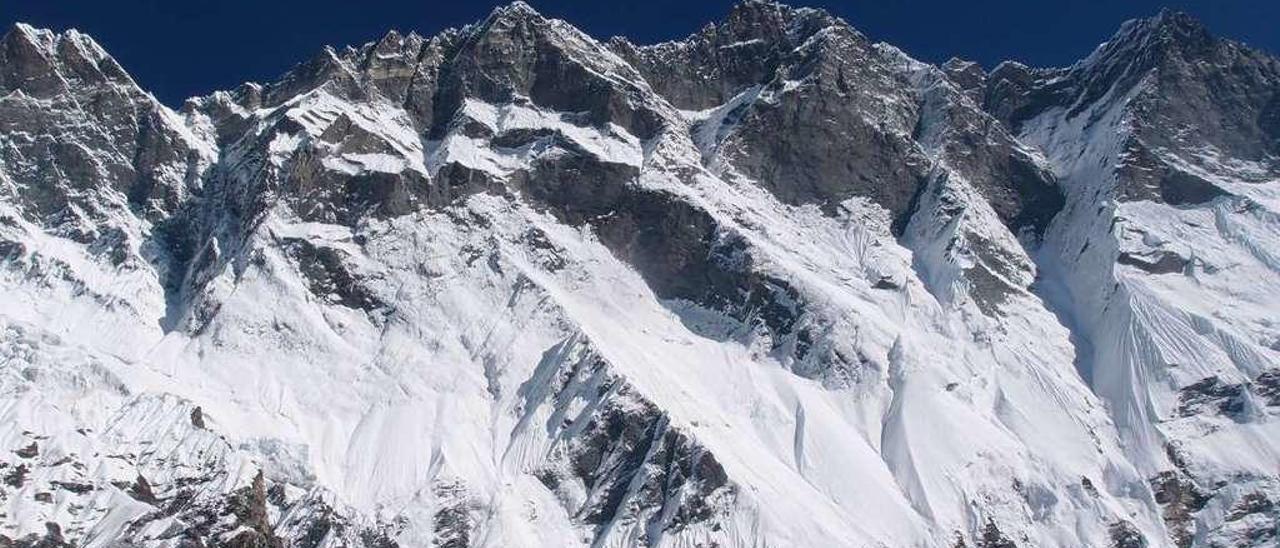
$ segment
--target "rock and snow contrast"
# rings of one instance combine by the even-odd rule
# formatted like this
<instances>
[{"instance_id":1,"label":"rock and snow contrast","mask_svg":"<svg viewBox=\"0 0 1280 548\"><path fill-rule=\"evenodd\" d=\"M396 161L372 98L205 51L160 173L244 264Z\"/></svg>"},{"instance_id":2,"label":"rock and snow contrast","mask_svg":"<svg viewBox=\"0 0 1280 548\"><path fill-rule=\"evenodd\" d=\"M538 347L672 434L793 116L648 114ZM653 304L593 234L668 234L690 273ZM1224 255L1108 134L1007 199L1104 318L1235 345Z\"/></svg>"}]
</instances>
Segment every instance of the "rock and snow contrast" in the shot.
<instances>
[{"instance_id":1,"label":"rock and snow contrast","mask_svg":"<svg viewBox=\"0 0 1280 548\"><path fill-rule=\"evenodd\" d=\"M327 48L275 81L190 99L176 111L154 100L88 35L13 26L0 43L0 547L982 547L1262 547L1280 544L1280 60L1213 35L1175 12L1132 22L1070 68L922 63L822 11L749 0L687 39L655 45L597 39L517 2L477 23L430 37L392 32L363 47Z\"/></svg>"}]
</instances>

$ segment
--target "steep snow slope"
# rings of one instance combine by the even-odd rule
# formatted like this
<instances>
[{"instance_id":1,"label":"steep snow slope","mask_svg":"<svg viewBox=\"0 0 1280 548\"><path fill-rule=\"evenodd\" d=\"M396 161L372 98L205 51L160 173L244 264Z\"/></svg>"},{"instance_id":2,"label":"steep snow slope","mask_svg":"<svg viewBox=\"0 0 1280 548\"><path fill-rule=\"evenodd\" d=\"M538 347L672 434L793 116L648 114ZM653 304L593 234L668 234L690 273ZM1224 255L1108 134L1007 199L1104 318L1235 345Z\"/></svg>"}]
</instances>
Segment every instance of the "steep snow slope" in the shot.
<instances>
[{"instance_id":1,"label":"steep snow slope","mask_svg":"<svg viewBox=\"0 0 1280 548\"><path fill-rule=\"evenodd\" d=\"M1280 460L1273 392L1280 359L1276 346L1277 264L1272 256L1277 244L1275 191L1280 181L1280 129L1272 115L1280 62L1214 37L1186 16L1166 12L1152 19L1127 23L1113 39L1072 68L1038 73L1021 96L1038 105L1014 116L1024 141L1044 149L1067 189L1067 205L1049 231L1039 257L1045 266L1044 290L1084 350L1077 365L1095 392L1106 401L1132 461L1149 479L1171 537L1177 545L1267 545L1276 541L1272 504L1278 484L1274 463ZM1010 91L1020 68L1008 66L995 70L994 101Z\"/></svg>"},{"instance_id":2,"label":"steep snow slope","mask_svg":"<svg viewBox=\"0 0 1280 548\"><path fill-rule=\"evenodd\" d=\"M1166 167L1204 180L1223 193L1202 205L1116 197L1142 88L1126 78L1078 112L1056 107L1058 73L1032 73L1008 85L1009 66L965 85L822 12L748 0L725 20L681 42L650 46L598 41L521 3L498 9L482 22L430 38L394 33L361 48L328 49L275 82L191 99L178 114L154 102L87 37L17 27L5 35L0 123L29 129L0 137L3 377L2 536L19 545L156 546L1168 546L1264 543L1274 534L1274 406L1280 389L1268 313L1275 309L1274 201L1265 151L1220 139L1213 160L1136 137ZM1065 73L1091 75L1139 55L1111 46ZM1025 102L1015 117L997 106Z\"/></svg>"}]
</instances>

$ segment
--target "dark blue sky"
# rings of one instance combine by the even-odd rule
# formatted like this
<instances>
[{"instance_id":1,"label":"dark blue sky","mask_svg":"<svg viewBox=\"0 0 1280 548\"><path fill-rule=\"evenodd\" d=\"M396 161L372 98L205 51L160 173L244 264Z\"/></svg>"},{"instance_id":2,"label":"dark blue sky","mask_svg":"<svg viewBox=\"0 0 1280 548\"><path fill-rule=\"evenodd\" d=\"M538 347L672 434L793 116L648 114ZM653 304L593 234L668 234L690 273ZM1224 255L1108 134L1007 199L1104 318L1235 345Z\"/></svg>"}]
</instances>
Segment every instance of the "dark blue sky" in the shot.
<instances>
[{"instance_id":1,"label":"dark blue sky","mask_svg":"<svg viewBox=\"0 0 1280 548\"><path fill-rule=\"evenodd\" d=\"M480 20L498 1L379 0L0 0L0 24L20 21L61 30L72 26L95 36L146 88L174 107L186 97L235 86L246 80L270 80L326 45L358 44L375 39L391 28L426 34ZM1154 14L1165 6L1189 12L1206 23L1215 34L1240 40L1275 53L1280 49L1280 0L1086 0L1051 2L1040 0L795 0L792 4L827 8L876 40L885 40L926 61L940 62L956 54L988 65L1010 58L1041 66L1068 64L1089 52L1099 42L1106 39L1124 19ZM643 44L682 37L710 21L722 19L734 0L528 0L544 14L565 19L600 39L619 33Z\"/></svg>"}]
</instances>

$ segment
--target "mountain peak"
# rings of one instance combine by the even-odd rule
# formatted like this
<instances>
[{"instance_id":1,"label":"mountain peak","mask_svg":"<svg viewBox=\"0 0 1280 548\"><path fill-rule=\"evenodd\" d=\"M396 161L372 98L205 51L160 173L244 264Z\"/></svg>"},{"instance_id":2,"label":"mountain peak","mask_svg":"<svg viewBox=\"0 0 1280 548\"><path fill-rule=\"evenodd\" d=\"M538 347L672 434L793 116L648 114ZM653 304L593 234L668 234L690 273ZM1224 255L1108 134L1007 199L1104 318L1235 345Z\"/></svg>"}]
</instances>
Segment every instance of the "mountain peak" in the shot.
<instances>
[{"instance_id":1,"label":"mountain peak","mask_svg":"<svg viewBox=\"0 0 1280 548\"><path fill-rule=\"evenodd\" d=\"M10 26L0 40L0 46L11 56L19 52L25 52L49 60L53 57L58 35L47 29L39 29L25 23L18 22Z\"/></svg>"},{"instance_id":2,"label":"mountain peak","mask_svg":"<svg viewBox=\"0 0 1280 548\"><path fill-rule=\"evenodd\" d=\"M1110 56L1117 53L1132 52L1144 57L1162 57L1173 54L1193 55L1211 48L1215 40L1202 23L1187 13L1165 8L1154 16L1126 21L1111 39L1104 43L1095 54L1106 53Z\"/></svg>"},{"instance_id":3,"label":"mountain peak","mask_svg":"<svg viewBox=\"0 0 1280 548\"><path fill-rule=\"evenodd\" d=\"M137 88L132 79L114 59L91 37L74 29L58 33L51 30L37 28L25 23L14 23L0 41L0 89L10 90L21 89L26 93L42 97L64 92L71 86L93 86L108 83Z\"/></svg>"},{"instance_id":4,"label":"mountain peak","mask_svg":"<svg viewBox=\"0 0 1280 548\"><path fill-rule=\"evenodd\" d=\"M1154 16L1126 21L1109 40L1099 45L1091 54L1074 65L1071 69L1087 82L1088 96L1095 97L1105 93L1116 81L1130 86L1137 81L1149 70L1171 64L1178 64L1190 60L1200 60L1213 57L1221 42L1212 36L1201 23L1191 16L1181 12L1165 9Z\"/></svg>"},{"instance_id":5,"label":"mountain peak","mask_svg":"<svg viewBox=\"0 0 1280 548\"><path fill-rule=\"evenodd\" d=\"M48 48L52 47L58 37L58 34L49 29L37 28L27 23L21 22L14 22L6 29L3 40L7 42L11 40L16 40L20 39L32 44Z\"/></svg>"},{"instance_id":6,"label":"mountain peak","mask_svg":"<svg viewBox=\"0 0 1280 548\"><path fill-rule=\"evenodd\" d=\"M508 4L494 8L486 19L486 24L501 20L517 20L544 19L544 16L529 4L520 0L516 0Z\"/></svg>"},{"instance_id":7,"label":"mountain peak","mask_svg":"<svg viewBox=\"0 0 1280 548\"><path fill-rule=\"evenodd\" d=\"M518 0L511 3L494 8L486 18L478 24L468 27L474 36L480 36L494 32L504 33L514 30L520 33L528 31L540 33L553 26L550 19L539 12L527 3ZM572 27L567 24L563 27Z\"/></svg>"},{"instance_id":8,"label":"mountain peak","mask_svg":"<svg viewBox=\"0 0 1280 548\"><path fill-rule=\"evenodd\" d=\"M789 6L770 0L741 0L733 5L731 9L731 13L746 12L771 11L777 12L786 9L790 9Z\"/></svg>"},{"instance_id":9,"label":"mountain peak","mask_svg":"<svg viewBox=\"0 0 1280 548\"><path fill-rule=\"evenodd\" d=\"M810 8L797 8L769 0L743 0L732 7L724 23L733 34L785 35L792 31L803 31L798 27L809 28L827 26L836 20L825 10Z\"/></svg>"},{"instance_id":10,"label":"mountain peak","mask_svg":"<svg viewBox=\"0 0 1280 548\"><path fill-rule=\"evenodd\" d=\"M385 62L392 59L398 59L404 62L413 62L428 39L414 32L403 34L397 30L391 29L383 37L358 49L355 55L359 58L354 63L363 67Z\"/></svg>"},{"instance_id":11,"label":"mountain peak","mask_svg":"<svg viewBox=\"0 0 1280 548\"><path fill-rule=\"evenodd\" d=\"M1161 9L1155 16L1148 18L1150 22L1161 28L1191 30L1204 30L1204 25L1197 19L1193 16L1185 12L1165 7Z\"/></svg>"},{"instance_id":12,"label":"mountain peak","mask_svg":"<svg viewBox=\"0 0 1280 548\"><path fill-rule=\"evenodd\" d=\"M38 49L51 56L57 55L59 49L65 45L75 46L83 52L96 58L105 58L109 56L105 50L89 35L83 33L72 27L62 32L56 32L50 29L38 28L24 22L16 22L7 30L0 42L11 43L22 42Z\"/></svg>"},{"instance_id":13,"label":"mountain peak","mask_svg":"<svg viewBox=\"0 0 1280 548\"><path fill-rule=\"evenodd\" d=\"M1196 18L1184 12L1164 8L1156 16L1146 19L1145 24L1147 34L1160 39L1182 43L1189 43L1198 44L1212 41L1213 38L1205 26Z\"/></svg>"}]
</instances>

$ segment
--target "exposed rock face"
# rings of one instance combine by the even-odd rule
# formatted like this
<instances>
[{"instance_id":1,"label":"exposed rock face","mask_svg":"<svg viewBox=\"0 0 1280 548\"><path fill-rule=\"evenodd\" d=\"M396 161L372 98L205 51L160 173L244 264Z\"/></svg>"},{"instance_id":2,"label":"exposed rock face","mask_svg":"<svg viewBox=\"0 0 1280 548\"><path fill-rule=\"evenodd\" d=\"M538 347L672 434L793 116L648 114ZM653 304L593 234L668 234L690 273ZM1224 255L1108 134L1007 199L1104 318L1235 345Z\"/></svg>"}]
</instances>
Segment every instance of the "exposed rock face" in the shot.
<instances>
[{"instance_id":1,"label":"exposed rock face","mask_svg":"<svg viewBox=\"0 0 1280 548\"><path fill-rule=\"evenodd\" d=\"M576 336L549 350L545 365L563 364L565 368L539 372L553 377L551 400L543 403L531 398L539 388L526 383L525 412L545 403L555 406L544 427L556 442L551 451L556 458L535 473L539 481L563 500L579 519L603 533L615 527L630 531L624 536L644 545L657 545L664 536L674 536L689 528L701 527L716 530L728 524L723 521L734 500L736 487L730 484L722 466L704 447L670 424L670 419L609 371L606 363ZM583 411L575 416L571 414L579 406Z\"/></svg>"},{"instance_id":2,"label":"exposed rock face","mask_svg":"<svg viewBox=\"0 0 1280 548\"><path fill-rule=\"evenodd\" d=\"M1174 544L1180 548L1191 547L1195 536L1195 525L1194 514L1204 508L1208 501L1208 496L1202 493L1196 485L1188 479L1175 472L1163 472L1151 480L1156 503L1163 505L1165 522L1169 529Z\"/></svg>"},{"instance_id":3,"label":"exposed rock face","mask_svg":"<svg viewBox=\"0 0 1280 548\"><path fill-rule=\"evenodd\" d=\"M993 522L988 522L987 526L984 528L982 536L977 545L980 548L1016 548L1017 545L1003 535Z\"/></svg>"},{"instance_id":4,"label":"exposed rock face","mask_svg":"<svg viewBox=\"0 0 1280 548\"><path fill-rule=\"evenodd\" d=\"M172 213L199 188L203 158L197 144L191 141L172 113L138 88L125 71L90 38L74 31L59 35L18 24L6 33L0 49L0 130L8 136L1 157L11 184L4 189L12 202L60 233L87 244L102 243L111 236L110 211L123 206L141 218L154 221Z\"/></svg>"},{"instance_id":5,"label":"exposed rock face","mask_svg":"<svg viewBox=\"0 0 1280 548\"><path fill-rule=\"evenodd\" d=\"M1217 413L1237 419L1243 419L1247 404L1246 400L1247 396L1246 387L1242 384L1229 384L1216 377L1210 377L1182 388L1179 395L1178 412L1185 417L1205 413Z\"/></svg>"},{"instance_id":6,"label":"exposed rock face","mask_svg":"<svg viewBox=\"0 0 1280 548\"><path fill-rule=\"evenodd\" d=\"M682 42L639 48L617 41L615 47L639 63L651 82L659 82L657 90L679 108L706 109L717 107L723 112L703 123L713 142L702 144L716 149L726 162L759 181L786 203L818 203L831 209L850 196L866 196L890 210L896 216L904 214L927 169L925 157L909 140L916 109L904 73L887 66L895 60L847 25L820 11L754 1L738 4L722 26L713 25Z\"/></svg>"},{"instance_id":7,"label":"exposed rock face","mask_svg":"<svg viewBox=\"0 0 1280 548\"><path fill-rule=\"evenodd\" d=\"M1113 524L1109 530L1112 543L1112 548L1146 548L1148 543L1139 530L1129 522L1125 521L1120 521Z\"/></svg>"},{"instance_id":8,"label":"exposed rock face","mask_svg":"<svg viewBox=\"0 0 1280 548\"><path fill-rule=\"evenodd\" d=\"M987 82L987 74L980 65L975 62L953 57L946 62L940 67L949 79L953 82L973 100L979 104L983 104L985 90Z\"/></svg>"},{"instance_id":9,"label":"exposed rock face","mask_svg":"<svg viewBox=\"0 0 1280 548\"><path fill-rule=\"evenodd\" d=\"M153 100L88 36L15 26L0 41L0 364L0 545L184 547L779 546L967 546L1260 547L1274 544L1280 494L1280 325L1280 227L1280 61L1210 34L1180 13L1130 22L1089 57L1066 69L921 63L823 11L748 0L689 38L657 45L599 41L518 1L475 24L429 37L394 32L361 47L327 48L274 81L189 99L177 113Z\"/></svg>"},{"instance_id":10,"label":"exposed rock face","mask_svg":"<svg viewBox=\"0 0 1280 548\"><path fill-rule=\"evenodd\" d=\"M622 38L614 38L609 45L643 73L654 89L678 109L703 110L727 104L742 91L774 80L781 68L796 61L798 49L816 35L840 23L837 19L820 10L793 7L767 2L750 1L737 4L722 23L711 23L688 39L649 46L638 46Z\"/></svg>"},{"instance_id":11,"label":"exposed rock face","mask_svg":"<svg viewBox=\"0 0 1280 548\"><path fill-rule=\"evenodd\" d=\"M1280 173L1280 142L1277 138L1274 83L1280 78L1280 63L1275 58L1236 43L1212 37L1204 27L1185 14L1168 11L1150 19L1129 21L1115 36L1086 59L1068 69L1039 70L1008 63L996 68L987 80L986 106L1012 127L1020 128L1029 118L1052 107L1066 106L1070 117L1098 104L1126 103L1132 130L1124 142L1117 197L1128 200L1159 200L1175 205L1203 203L1226 192L1202 177L1205 172L1251 181L1265 181ZM1259 169L1249 171L1230 170L1228 158L1256 165Z\"/></svg>"},{"instance_id":12,"label":"exposed rock face","mask_svg":"<svg viewBox=\"0 0 1280 548\"><path fill-rule=\"evenodd\" d=\"M873 43L842 21L820 10L792 8L767 2L749 1L738 4L723 25L711 25L684 41L637 48L622 39L611 42L614 49L638 65L657 91L679 108L719 110L694 130L711 138L700 145L714 147L723 160L765 185L786 203L817 203L829 208L852 196L866 197L888 209L897 219L908 215L932 165L928 152L935 147L945 147L943 159L981 185L998 185L987 194L1003 217L1018 227L1032 222L1042 229L1061 203L1049 173L1018 151L1009 135L973 104L962 102L957 89L930 67L920 66L892 47ZM1046 202L1029 208L1015 202L1019 198ZM1014 219L1026 209L1036 209L1024 218Z\"/></svg>"}]
</instances>

